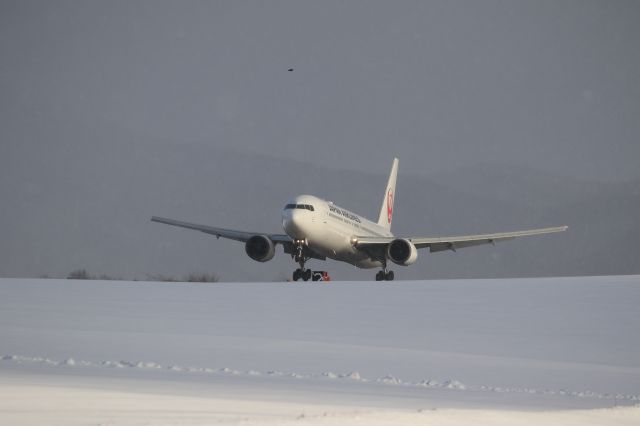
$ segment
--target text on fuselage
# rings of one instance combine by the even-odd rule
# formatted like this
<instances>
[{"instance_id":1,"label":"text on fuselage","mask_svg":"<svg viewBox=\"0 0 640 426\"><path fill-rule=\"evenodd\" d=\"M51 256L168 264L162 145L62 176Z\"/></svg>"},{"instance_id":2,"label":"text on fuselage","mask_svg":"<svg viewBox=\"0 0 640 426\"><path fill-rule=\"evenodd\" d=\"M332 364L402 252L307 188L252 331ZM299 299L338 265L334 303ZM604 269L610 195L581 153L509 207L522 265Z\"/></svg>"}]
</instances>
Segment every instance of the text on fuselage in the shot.
<instances>
[{"instance_id":1,"label":"text on fuselage","mask_svg":"<svg viewBox=\"0 0 640 426\"><path fill-rule=\"evenodd\" d=\"M345 210L340 209L334 206L330 205L329 208L331 212L335 214L340 215L353 221L358 223L362 223L359 217Z\"/></svg>"}]
</instances>

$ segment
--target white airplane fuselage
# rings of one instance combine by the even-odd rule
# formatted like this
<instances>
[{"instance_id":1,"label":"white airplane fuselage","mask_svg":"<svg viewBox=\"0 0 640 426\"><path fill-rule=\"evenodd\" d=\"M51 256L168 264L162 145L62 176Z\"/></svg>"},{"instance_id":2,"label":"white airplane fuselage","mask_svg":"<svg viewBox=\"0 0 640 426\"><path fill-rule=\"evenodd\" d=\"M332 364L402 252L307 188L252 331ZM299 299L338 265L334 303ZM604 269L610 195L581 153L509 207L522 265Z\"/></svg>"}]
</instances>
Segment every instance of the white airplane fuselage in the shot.
<instances>
[{"instance_id":1,"label":"white airplane fuselage","mask_svg":"<svg viewBox=\"0 0 640 426\"><path fill-rule=\"evenodd\" d=\"M393 237L392 233L383 227L363 217L320 198L309 195L301 195L289 201L282 213L282 223L285 233L294 240L303 240L310 249L319 254L335 260L346 262L361 268L375 268L382 267L382 261L372 260L368 254L356 248L354 242L354 236L385 237Z\"/></svg>"}]
</instances>

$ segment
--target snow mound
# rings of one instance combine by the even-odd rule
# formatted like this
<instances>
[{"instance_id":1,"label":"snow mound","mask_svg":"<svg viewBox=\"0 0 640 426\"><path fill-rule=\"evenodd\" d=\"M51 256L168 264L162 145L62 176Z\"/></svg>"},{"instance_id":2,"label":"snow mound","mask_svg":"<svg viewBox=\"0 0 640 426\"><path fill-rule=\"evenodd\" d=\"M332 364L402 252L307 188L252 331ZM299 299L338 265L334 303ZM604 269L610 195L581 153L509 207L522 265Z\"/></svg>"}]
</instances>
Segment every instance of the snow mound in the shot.
<instances>
[{"instance_id":1,"label":"snow mound","mask_svg":"<svg viewBox=\"0 0 640 426\"><path fill-rule=\"evenodd\" d=\"M390 375L389 375L376 379L376 382L392 385L399 385L403 383L402 380Z\"/></svg>"},{"instance_id":2,"label":"snow mound","mask_svg":"<svg viewBox=\"0 0 640 426\"><path fill-rule=\"evenodd\" d=\"M449 389L465 390L468 388L464 384L457 380L448 380L442 384L442 387Z\"/></svg>"},{"instance_id":3,"label":"snow mound","mask_svg":"<svg viewBox=\"0 0 640 426\"><path fill-rule=\"evenodd\" d=\"M39 364L55 368L60 366L78 368L99 367L121 369L136 369L154 371L168 371L173 373L236 376L242 376L255 378L268 377L287 377L297 379L313 380L324 379L339 379L348 380L365 384L370 382L382 385L394 386L419 387L435 389L443 389L463 391L541 395L558 395L565 397L635 402L640 400L640 395L619 393L599 393L587 390L543 389L537 389L528 387L520 388L481 385L471 386L454 379L440 381L431 379L414 382L405 381L392 375L387 375L373 380L363 377L358 371L342 374L338 374L331 372L316 374L270 370L263 372L252 369L243 371L226 367L217 369L210 367L187 367L173 364L165 366L157 362L145 361L130 362L125 360L115 361L106 360L98 363L74 358L67 358L62 361L57 361L43 357L32 357L17 355L1 355L0 361L22 365L27 364Z\"/></svg>"},{"instance_id":4,"label":"snow mound","mask_svg":"<svg viewBox=\"0 0 640 426\"><path fill-rule=\"evenodd\" d=\"M62 365L71 366L75 366L77 364L75 360L72 358L68 358L62 362Z\"/></svg>"}]
</instances>

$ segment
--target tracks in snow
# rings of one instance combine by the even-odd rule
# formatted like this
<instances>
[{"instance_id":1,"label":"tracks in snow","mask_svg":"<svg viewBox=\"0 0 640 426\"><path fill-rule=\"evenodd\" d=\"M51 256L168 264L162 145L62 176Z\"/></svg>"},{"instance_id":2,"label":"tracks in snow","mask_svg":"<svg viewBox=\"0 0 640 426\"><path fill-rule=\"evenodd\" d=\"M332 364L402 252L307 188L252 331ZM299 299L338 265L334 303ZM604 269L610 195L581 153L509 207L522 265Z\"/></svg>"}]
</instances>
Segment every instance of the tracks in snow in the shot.
<instances>
[{"instance_id":1,"label":"tracks in snow","mask_svg":"<svg viewBox=\"0 0 640 426\"><path fill-rule=\"evenodd\" d=\"M218 368L183 366L170 364L166 365L154 362L142 361L133 362L124 360L116 361L109 360L96 362L68 358L59 362L46 357L33 357L17 355L5 355L0 357L1 363L27 364L66 368L98 368L137 369L149 371L155 370L186 374L222 375L227 376L264 377L285 377L298 379L319 380L345 380L353 382L432 389L445 389L458 391L512 393L539 395L555 395L578 398L587 398L633 402L640 401L640 395L603 393L588 391L581 391L526 388L468 385L452 379L444 380L424 380L417 382L405 381L390 375L377 378L370 378L362 377L358 372L342 373L327 372L319 373L304 373L288 372L272 370L264 372L253 370L239 370L228 368Z\"/></svg>"}]
</instances>

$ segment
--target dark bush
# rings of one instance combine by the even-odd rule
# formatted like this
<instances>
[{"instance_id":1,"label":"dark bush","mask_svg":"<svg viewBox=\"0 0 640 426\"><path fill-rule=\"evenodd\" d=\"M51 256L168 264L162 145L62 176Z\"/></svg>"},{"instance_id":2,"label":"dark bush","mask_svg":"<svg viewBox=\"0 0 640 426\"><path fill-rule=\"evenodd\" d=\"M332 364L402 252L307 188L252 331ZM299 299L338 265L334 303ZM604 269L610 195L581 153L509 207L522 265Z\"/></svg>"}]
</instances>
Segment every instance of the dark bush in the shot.
<instances>
[{"instance_id":1,"label":"dark bush","mask_svg":"<svg viewBox=\"0 0 640 426\"><path fill-rule=\"evenodd\" d=\"M84 269L76 269L69 274L67 278L68 279L88 280L93 278L87 273L88 272Z\"/></svg>"}]
</instances>

